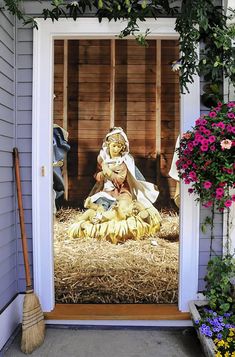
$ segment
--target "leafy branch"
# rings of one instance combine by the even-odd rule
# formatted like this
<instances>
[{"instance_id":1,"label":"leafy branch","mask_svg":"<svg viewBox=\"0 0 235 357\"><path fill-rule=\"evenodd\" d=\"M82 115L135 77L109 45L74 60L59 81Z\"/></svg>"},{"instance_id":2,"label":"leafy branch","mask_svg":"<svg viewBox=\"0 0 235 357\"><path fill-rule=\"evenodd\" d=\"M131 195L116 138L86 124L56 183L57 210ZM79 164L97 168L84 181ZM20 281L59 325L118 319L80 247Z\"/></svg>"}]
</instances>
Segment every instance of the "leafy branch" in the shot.
<instances>
[{"instance_id":1,"label":"leafy branch","mask_svg":"<svg viewBox=\"0 0 235 357\"><path fill-rule=\"evenodd\" d=\"M235 37L235 25L228 26L227 21L232 16L234 16L234 10L232 10L230 15L225 15L222 7L215 6L212 0L182 0L181 2L172 0L82 0L75 1L62 0L52 0L49 7L43 9L41 15L45 20L49 18L53 21L57 21L62 17L69 17L76 20L90 12L95 12L95 16L101 21L106 18L110 21L116 21L122 19L128 20L126 27L122 30L119 36L121 39L132 34L141 45L147 46L147 36L152 30L148 28L144 34L140 33L138 21L144 22L148 18L154 18L170 16L176 17L176 22L175 29L179 34L179 42L181 53L178 69L180 67L180 82L181 92L189 91L188 84L193 83L195 75L203 75L209 84L206 88L205 93L207 100L213 98L218 99L223 76L228 77L233 84L235 84L235 55L232 43ZM34 18L26 15L22 6L24 0L3 0L4 8L14 15L25 24L29 24L33 27L37 27L37 23ZM199 58L198 49L199 43L205 43Z\"/></svg>"}]
</instances>

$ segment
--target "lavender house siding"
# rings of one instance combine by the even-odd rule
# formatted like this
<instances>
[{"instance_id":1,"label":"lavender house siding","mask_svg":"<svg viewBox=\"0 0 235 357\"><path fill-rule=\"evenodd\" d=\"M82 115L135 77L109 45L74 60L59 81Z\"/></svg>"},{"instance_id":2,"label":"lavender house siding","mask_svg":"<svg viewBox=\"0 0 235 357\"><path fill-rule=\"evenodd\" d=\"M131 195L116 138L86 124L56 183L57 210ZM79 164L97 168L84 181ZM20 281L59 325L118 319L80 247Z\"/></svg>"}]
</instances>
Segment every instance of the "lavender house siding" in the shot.
<instances>
[{"instance_id":1,"label":"lavender house siding","mask_svg":"<svg viewBox=\"0 0 235 357\"><path fill-rule=\"evenodd\" d=\"M26 231L28 242L29 258L32 271L32 192L31 181L32 177L31 166L32 138L32 29L19 26L17 32L16 44L17 78L16 92L17 94L17 123L16 127L17 137L17 143L20 153L21 174L22 184L23 201L25 217ZM18 285L19 291L25 291L25 276L21 243L19 220L17 219L18 256Z\"/></svg>"},{"instance_id":2,"label":"lavender house siding","mask_svg":"<svg viewBox=\"0 0 235 357\"><path fill-rule=\"evenodd\" d=\"M15 191L13 179L13 173L12 150L15 145L15 54L15 33L14 18L5 12L0 11L0 310L18 293L17 268L17 244L15 224Z\"/></svg>"},{"instance_id":3,"label":"lavender house siding","mask_svg":"<svg viewBox=\"0 0 235 357\"><path fill-rule=\"evenodd\" d=\"M31 138L32 112L32 62L33 40L32 30L28 28L24 27L23 28L19 22L17 32L17 106L17 144L21 153L22 179L25 213L26 228L27 228L30 257L32 263L32 229L31 224L32 220L31 203L31 160L32 142ZM204 235L201 231L200 236L199 267L199 291L204 289L204 283L203 279L205 274L207 262L209 258L210 244L209 231ZM36 16L41 13L43 8L49 5L50 1L42 1L42 3L31 1L24 1L24 6L27 13ZM222 253L222 242L221 238L222 228L222 219L220 215L216 216L215 221L216 231L215 229L216 236L213 247L217 253ZM19 249L18 257L19 267L19 291L24 291L25 286L24 277L24 273L22 255L21 249ZM201 209L201 224L204 220L205 216L210 215L210 211L205 209ZM20 236L19 227L17 227L18 246L20 247ZM200 110L205 111L205 107Z\"/></svg>"}]
</instances>

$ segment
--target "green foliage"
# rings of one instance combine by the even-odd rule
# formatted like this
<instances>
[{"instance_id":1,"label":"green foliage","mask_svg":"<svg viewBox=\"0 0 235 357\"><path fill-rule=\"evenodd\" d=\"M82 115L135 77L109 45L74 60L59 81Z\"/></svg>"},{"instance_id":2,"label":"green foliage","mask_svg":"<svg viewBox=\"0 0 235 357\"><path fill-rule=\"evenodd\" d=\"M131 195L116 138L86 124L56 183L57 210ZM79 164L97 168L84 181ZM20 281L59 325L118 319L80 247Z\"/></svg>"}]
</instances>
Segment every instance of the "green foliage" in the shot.
<instances>
[{"instance_id":1,"label":"green foliage","mask_svg":"<svg viewBox=\"0 0 235 357\"><path fill-rule=\"evenodd\" d=\"M43 9L41 16L45 19L50 18L53 22L58 21L60 17L70 17L75 20L92 10L96 10L96 15L101 23L103 18L115 21L123 19L128 20L126 27L120 32L120 39L132 34L140 44L146 46L147 44L147 36L151 31L151 29L147 30L145 34L139 34L139 21L144 21L148 18L156 18L166 16L176 17L176 24L175 28L180 36L179 41L181 52L180 85L182 93L188 91L188 84L192 83L196 74L204 75L206 80L211 84L221 87L223 75L229 78L231 82L235 84L235 61L234 50L232 47L232 41L235 37L235 25L228 26L227 23L229 16L224 14L223 8L214 5L214 0L182 0L180 5L174 5L175 1L169 0L81 0L76 1L62 0L52 0L49 7ZM2 0L5 4L5 8L9 11L25 24L29 24L33 27L37 27L37 24L33 17L26 16L22 8L23 0ZM211 93L211 87L210 86L203 99L206 105L212 106L214 101L220 99L218 94ZM200 58L197 49L200 41L204 41L204 46ZM172 58L172 62L178 59Z\"/></svg>"},{"instance_id":2,"label":"green foliage","mask_svg":"<svg viewBox=\"0 0 235 357\"><path fill-rule=\"evenodd\" d=\"M235 260L233 256L229 255L223 257L213 257L208 263L207 270L207 274L205 278L206 284L206 290L203 292L209 301L209 305L211 309L219 313L223 314L229 311L234 311L235 307L235 304L233 296L233 286L231 281L235 276Z\"/></svg>"}]
</instances>

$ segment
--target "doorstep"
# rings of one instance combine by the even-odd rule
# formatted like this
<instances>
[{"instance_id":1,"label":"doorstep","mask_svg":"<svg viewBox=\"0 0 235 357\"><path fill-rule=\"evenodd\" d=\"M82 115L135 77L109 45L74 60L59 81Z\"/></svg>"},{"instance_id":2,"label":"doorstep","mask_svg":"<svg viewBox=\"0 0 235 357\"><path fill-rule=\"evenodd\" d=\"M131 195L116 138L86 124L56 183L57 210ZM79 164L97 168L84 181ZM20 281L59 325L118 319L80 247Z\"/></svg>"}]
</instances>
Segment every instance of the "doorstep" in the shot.
<instances>
[{"instance_id":1,"label":"doorstep","mask_svg":"<svg viewBox=\"0 0 235 357\"><path fill-rule=\"evenodd\" d=\"M46 320L186 320L191 320L190 313L186 312L179 312L177 304L56 304L54 310L44 314Z\"/></svg>"}]
</instances>

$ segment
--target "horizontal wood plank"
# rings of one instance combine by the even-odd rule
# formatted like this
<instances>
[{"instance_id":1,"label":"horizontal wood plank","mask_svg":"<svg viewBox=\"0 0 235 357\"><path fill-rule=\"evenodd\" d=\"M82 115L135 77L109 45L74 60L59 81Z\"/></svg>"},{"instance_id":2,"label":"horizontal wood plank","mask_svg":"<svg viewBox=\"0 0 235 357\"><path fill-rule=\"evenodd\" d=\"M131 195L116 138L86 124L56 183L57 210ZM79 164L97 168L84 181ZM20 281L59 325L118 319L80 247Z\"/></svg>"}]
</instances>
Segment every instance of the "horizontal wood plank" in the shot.
<instances>
[{"instance_id":1,"label":"horizontal wood plank","mask_svg":"<svg viewBox=\"0 0 235 357\"><path fill-rule=\"evenodd\" d=\"M160 304L156 305L154 304L150 305L146 304L120 304L116 305L110 304L63 304L56 304L55 308L52 312L44 314L46 320L116 320L190 320L190 313L183 313L179 311L176 305Z\"/></svg>"}]
</instances>

